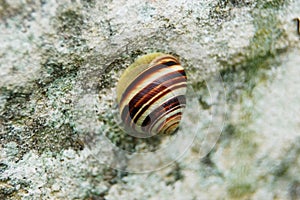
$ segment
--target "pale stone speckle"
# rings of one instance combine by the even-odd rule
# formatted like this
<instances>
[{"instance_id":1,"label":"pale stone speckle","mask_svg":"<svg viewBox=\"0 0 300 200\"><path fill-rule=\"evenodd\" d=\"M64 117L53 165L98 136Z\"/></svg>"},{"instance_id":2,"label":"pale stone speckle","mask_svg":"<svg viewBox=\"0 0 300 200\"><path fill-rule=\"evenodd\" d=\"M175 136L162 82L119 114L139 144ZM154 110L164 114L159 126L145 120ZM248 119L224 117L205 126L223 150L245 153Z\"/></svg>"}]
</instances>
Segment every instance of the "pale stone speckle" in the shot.
<instances>
[{"instance_id":1,"label":"pale stone speckle","mask_svg":"<svg viewBox=\"0 0 300 200\"><path fill-rule=\"evenodd\" d=\"M198 1L138 0L70 1L17 1L5 0L0 3L0 171L0 199L153 199L196 200L225 199L299 199L300 138L299 97L300 42L293 19L300 16L300 4L298 0L282 1L278 0L260 1L228 1L208 0ZM126 135L118 135L121 131L116 120L115 86L123 70L140 55L154 51L161 51L178 55L187 71L190 86L194 91L201 111L199 125L191 119L184 131L190 133L198 127L199 135L196 139L207 140L200 150L201 141L195 141L178 161L174 151L165 156L176 162L159 170L140 174L126 172L132 164L143 162L134 169L162 164L161 158L131 161L124 153L115 151L114 144L126 144ZM128 141L130 150L136 151L147 147L147 143L134 146ZM219 74L222 79L212 79ZM216 143L221 130L223 134ZM185 149L183 144L177 149Z\"/></svg>"}]
</instances>

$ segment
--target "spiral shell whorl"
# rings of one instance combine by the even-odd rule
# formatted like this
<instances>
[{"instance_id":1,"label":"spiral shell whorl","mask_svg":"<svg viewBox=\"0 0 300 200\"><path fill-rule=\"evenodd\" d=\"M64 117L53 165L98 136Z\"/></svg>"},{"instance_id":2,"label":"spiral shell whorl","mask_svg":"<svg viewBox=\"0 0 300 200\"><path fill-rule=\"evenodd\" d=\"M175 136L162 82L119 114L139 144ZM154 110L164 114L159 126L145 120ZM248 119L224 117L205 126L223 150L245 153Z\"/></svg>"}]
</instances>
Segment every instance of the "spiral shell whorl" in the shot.
<instances>
[{"instance_id":1,"label":"spiral shell whorl","mask_svg":"<svg viewBox=\"0 0 300 200\"><path fill-rule=\"evenodd\" d=\"M121 77L117 85L117 101L119 108L120 116L127 130L132 133L139 133L139 136L144 137L148 137L157 134L172 134L178 127L185 107L186 79L186 75L183 68L175 57L167 54L159 53L153 53L141 57L135 61L132 65L127 68Z\"/></svg>"}]
</instances>

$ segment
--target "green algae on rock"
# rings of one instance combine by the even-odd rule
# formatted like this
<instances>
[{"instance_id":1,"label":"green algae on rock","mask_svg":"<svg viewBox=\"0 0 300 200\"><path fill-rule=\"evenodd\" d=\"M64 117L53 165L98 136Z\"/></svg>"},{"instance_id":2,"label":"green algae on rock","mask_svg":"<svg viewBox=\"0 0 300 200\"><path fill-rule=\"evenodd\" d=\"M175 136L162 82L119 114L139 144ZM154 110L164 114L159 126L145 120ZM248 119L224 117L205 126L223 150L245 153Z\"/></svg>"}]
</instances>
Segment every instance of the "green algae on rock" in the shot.
<instances>
[{"instance_id":1,"label":"green algae on rock","mask_svg":"<svg viewBox=\"0 0 300 200\"><path fill-rule=\"evenodd\" d=\"M223 199L299 199L299 126L297 114L299 107L299 37L295 31L295 24L290 20L300 16L300 1L291 0L247 1L238 0L180 1L93 1L5 1L0 2L0 142L0 199L88 199L96 197L108 199L174 199L178 198L193 199ZM108 148L105 152L81 146L80 138L92 132L108 137L115 145L134 153L143 148L156 150L160 140L142 141L127 137L115 122L113 110L113 92L121 71L138 56L153 51L171 52L181 57L189 72L194 90L200 94L199 105L208 113L215 107L204 80L220 70L227 93L228 116L222 136L209 155L208 164L199 161L199 151L188 151L185 157L178 161L178 165L143 175L122 173L103 166L107 159L116 157ZM141 164L152 165L152 160Z\"/></svg>"}]
</instances>

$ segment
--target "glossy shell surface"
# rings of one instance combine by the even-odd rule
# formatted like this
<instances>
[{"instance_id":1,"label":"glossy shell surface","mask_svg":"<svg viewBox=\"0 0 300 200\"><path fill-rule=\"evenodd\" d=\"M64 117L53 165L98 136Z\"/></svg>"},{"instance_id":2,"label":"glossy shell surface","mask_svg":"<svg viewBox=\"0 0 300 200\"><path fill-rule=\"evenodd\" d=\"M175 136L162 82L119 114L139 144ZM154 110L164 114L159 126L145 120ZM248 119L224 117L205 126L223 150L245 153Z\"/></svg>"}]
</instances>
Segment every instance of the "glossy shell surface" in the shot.
<instances>
[{"instance_id":1,"label":"glossy shell surface","mask_svg":"<svg viewBox=\"0 0 300 200\"><path fill-rule=\"evenodd\" d=\"M120 117L127 132L132 135L140 137L150 137L157 134L172 134L178 129L186 103L187 80L185 72L178 59L171 55L160 53L152 53L139 58L130 66L125 70L117 85L117 100Z\"/></svg>"}]
</instances>

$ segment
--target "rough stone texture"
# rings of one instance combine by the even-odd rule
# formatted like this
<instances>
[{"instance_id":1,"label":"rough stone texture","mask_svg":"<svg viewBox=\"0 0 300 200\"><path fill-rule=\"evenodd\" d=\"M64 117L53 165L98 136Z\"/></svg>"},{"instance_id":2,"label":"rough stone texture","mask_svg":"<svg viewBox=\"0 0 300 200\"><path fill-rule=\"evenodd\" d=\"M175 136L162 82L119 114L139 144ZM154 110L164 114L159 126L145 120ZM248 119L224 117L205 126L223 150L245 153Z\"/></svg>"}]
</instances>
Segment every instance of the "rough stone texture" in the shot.
<instances>
[{"instance_id":1,"label":"rough stone texture","mask_svg":"<svg viewBox=\"0 0 300 200\"><path fill-rule=\"evenodd\" d=\"M294 19L300 17L300 2L296 0L255 0L206 0L196 1L116 0L24 1L0 0L0 199L188 199L289 199L293 200L300 199L300 103L300 78L300 39ZM188 74L190 91L187 112L180 131L184 136L179 144L175 143L176 136L144 140L128 137L118 125L115 97L115 86L122 71L138 56L153 51L162 51L179 57ZM173 142L175 149L152 155L152 151L170 147ZM189 143L196 133L196 141ZM177 156L185 150L184 155ZM133 173L147 171L148 173ZM124 149L132 153L119 150Z\"/></svg>"}]
</instances>

